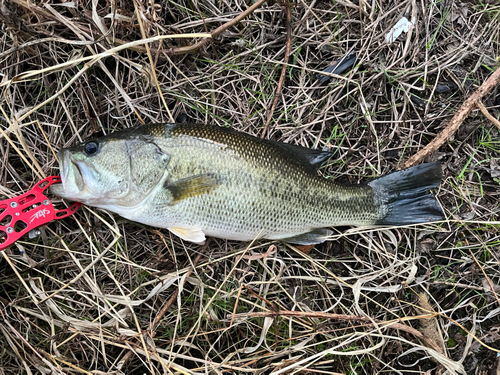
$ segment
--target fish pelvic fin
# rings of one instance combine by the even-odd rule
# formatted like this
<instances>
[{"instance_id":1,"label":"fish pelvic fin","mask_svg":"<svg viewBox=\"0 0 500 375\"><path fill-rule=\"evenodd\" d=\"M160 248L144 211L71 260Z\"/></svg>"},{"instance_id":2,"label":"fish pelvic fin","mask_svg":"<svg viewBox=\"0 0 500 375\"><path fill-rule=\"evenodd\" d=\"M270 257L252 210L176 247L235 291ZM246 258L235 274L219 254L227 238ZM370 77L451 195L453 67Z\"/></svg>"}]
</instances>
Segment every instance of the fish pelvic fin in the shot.
<instances>
[{"instance_id":1,"label":"fish pelvic fin","mask_svg":"<svg viewBox=\"0 0 500 375\"><path fill-rule=\"evenodd\" d=\"M173 227L169 227L171 228L166 228L171 232L184 240L192 242L199 244L204 244L206 239L205 235L201 228L193 228Z\"/></svg>"},{"instance_id":2,"label":"fish pelvic fin","mask_svg":"<svg viewBox=\"0 0 500 375\"><path fill-rule=\"evenodd\" d=\"M198 195L207 193L218 187L222 182L222 178L213 173L206 173L192 176L172 182L167 181L164 186L170 193L172 197L170 204L171 205L175 204L184 199Z\"/></svg>"},{"instance_id":3,"label":"fish pelvic fin","mask_svg":"<svg viewBox=\"0 0 500 375\"><path fill-rule=\"evenodd\" d=\"M444 214L436 198L430 193L430 189L438 187L441 182L442 176L441 165L439 161L419 165L383 176L367 184L373 189L377 202L380 206L381 218L375 222L376 225L394 225L398 226L415 224L443 220Z\"/></svg>"}]
</instances>

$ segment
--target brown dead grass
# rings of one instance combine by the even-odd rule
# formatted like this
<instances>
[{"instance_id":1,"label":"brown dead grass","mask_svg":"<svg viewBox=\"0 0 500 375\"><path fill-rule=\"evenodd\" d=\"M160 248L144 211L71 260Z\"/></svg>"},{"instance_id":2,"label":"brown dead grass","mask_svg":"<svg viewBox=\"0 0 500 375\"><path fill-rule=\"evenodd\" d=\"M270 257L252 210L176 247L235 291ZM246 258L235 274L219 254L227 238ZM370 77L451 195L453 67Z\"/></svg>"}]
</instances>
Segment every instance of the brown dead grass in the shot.
<instances>
[{"instance_id":1,"label":"brown dead grass","mask_svg":"<svg viewBox=\"0 0 500 375\"><path fill-rule=\"evenodd\" d=\"M450 219L447 223L378 231L340 229L333 239L306 255L278 243L260 242L249 244L214 239L194 265L201 248L175 237L90 208L82 208L74 217L48 225L37 239L24 239L3 253L0 263L0 370L4 373L156 373L276 373L423 373L437 366L438 371L493 371L499 347L500 239L498 227L500 168L500 131L476 109L452 138L431 157L442 160L445 177L437 195ZM286 41L285 3L267 3L191 55L182 53L205 37L158 38L146 45L141 39L175 34L210 33L248 9L248 3L174 0L168 3L32 2L16 0L1 3L0 64L0 123L5 136L0 137L0 191L4 199L24 192L43 176L58 173L54 151L96 134L148 122L189 121L219 124L260 136L271 109L283 65ZM464 100L494 71L500 52L500 7L494 2L344 1L291 2L292 44L283 87L266 134L273 139L336 152L336 158L321 172L343 182L355 183L395 170L439 133ZM355 52L358 58L354 68L321 84L316 75L345 55ZM402 16L417 20L415 28L388 46L384 37ZM494 118L499 119L500 95L498 88L482 100ZM155 318L170 299L174 302L151 330ZM453 89L441 93L444 84Z\"/></svg>"}]
</instances>

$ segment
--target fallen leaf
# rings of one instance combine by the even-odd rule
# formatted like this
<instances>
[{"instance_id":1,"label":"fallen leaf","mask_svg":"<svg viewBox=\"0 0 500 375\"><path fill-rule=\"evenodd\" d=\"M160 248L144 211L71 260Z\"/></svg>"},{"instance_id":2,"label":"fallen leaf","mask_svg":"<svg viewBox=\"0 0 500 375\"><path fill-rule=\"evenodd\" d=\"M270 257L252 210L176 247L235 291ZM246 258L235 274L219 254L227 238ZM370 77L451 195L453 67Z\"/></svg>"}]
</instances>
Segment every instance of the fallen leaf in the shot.
<instances>
[{"instance_id":1,"label":"fallen leaf","mask_svg":"<svg viewBox=\"0 0 500 375\"><path fill-rule=\"evenodd\" d=\"M307 255L309 255L312 250L313 249L315 245L295 245L294 247L299 251Z\"/></svg>"}]
</instances>

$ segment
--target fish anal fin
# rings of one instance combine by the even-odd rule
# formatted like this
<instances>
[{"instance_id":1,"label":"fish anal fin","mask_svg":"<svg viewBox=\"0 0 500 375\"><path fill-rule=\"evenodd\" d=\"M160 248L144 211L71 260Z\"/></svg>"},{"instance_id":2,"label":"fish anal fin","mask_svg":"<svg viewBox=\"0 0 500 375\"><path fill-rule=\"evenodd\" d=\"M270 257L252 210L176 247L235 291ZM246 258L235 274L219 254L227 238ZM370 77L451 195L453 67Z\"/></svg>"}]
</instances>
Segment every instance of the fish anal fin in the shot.
<instances>
[{"instance_id":1,"label":"fish anal fin","mask_svg":"<svg viewBox=\"0 0 500 375\"><path fill-rule=\"evenodd\" d=\"M206 238L204 233L201 228L191 228L175 227L171 227L167 229L171 232L184 240L192 242L199 244L203 244L205 242Z\"/></svg>"},{"instance_id":2,"label":"fish anal fin","mask_svg":"<svg viewBox=\"0 0 500 375\"><path fill-rule=\"evenodd\" d=\"M207 193L218 187L222 183L222 179L215 174L211 173L205 173L185 178L175 181L165 183L164 187L171 193L172 199L170 204L174 204L184 199L198 195Z\"/></svg>"},{"instance_id":3,"label":"fish anal fin","mask_svg":"<svg viewBox=\"0 0 500 375\"><path fill-rule=\"evenodd\" d=\"M289 237L284 238L280 238L281 241L293 244L302 245L312 245L322 243L326 241L327 237L331 235L332 231L328 229L324 228L318 228L311 231L297 235Z\"/></svg>"}]
</instances>

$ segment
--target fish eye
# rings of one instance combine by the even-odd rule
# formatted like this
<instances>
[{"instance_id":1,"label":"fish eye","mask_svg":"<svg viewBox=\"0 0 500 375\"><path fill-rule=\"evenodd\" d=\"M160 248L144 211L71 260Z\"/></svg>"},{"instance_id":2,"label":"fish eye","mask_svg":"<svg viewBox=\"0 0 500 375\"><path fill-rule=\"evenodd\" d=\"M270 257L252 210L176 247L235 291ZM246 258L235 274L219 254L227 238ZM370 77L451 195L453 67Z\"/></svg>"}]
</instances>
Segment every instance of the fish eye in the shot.
<instances>
[{"instance_id":1,"label":"fish eye","mask_svg":"<svg viewBox=\"0 0 500 375\"><path fill-rule=\"evenodd\" d=\"M85 152L87 155L91 155L95 154L98 150L98 145L96 142L92 141L91 141L87 143L86 143L84 147Z\"/></svg>"}]
</instances>

